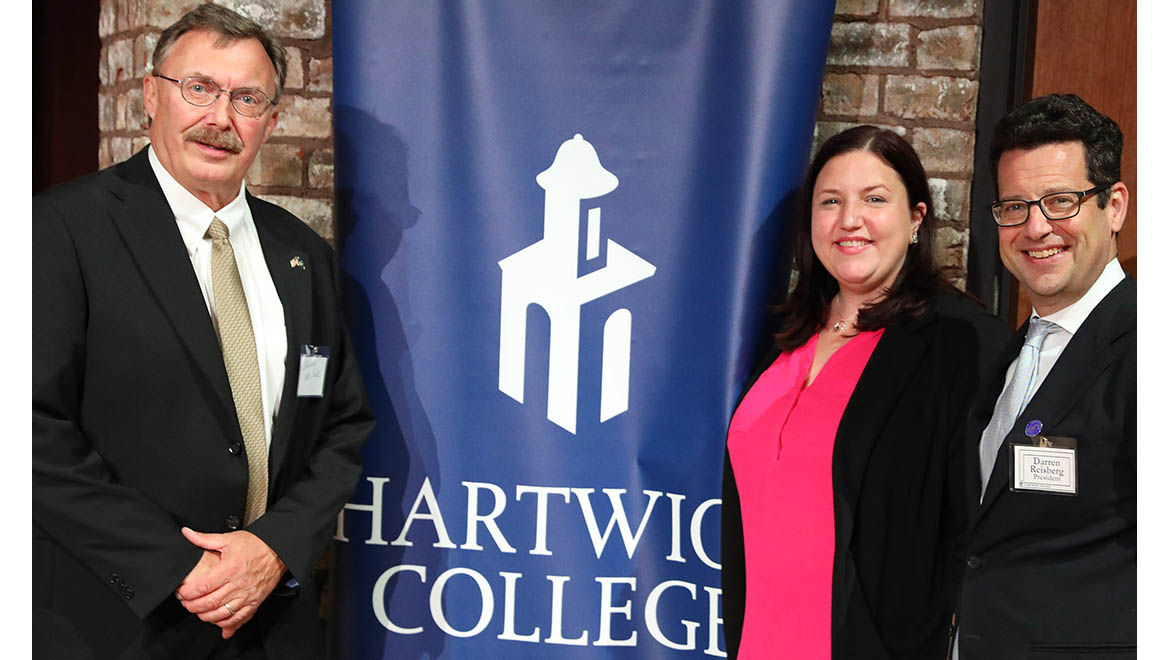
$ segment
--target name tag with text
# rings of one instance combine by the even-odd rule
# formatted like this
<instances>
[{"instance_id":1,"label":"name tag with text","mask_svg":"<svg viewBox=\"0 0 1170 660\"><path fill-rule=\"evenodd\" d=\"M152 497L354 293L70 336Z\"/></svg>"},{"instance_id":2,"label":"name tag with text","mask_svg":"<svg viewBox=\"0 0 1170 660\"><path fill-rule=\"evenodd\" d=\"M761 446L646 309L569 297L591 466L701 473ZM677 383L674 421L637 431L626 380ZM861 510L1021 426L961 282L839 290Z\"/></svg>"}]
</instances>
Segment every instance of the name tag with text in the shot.
<instances>
[{"instance_id":1,"label":"name tag with text","mask_svg":"<svg viewBox=\"0 0 1170 660\"><path fill-rule=\"evenodd\" d=\"M1038 436L1025 443L1011 443L1012 455L1009 485L1013 491L1032 491L1075 496L1078 492L1077 469L1077 454L1075 437Z\"/></svg>"},{"instance_id":2,"label":"name tag with text","mask_svg":"<svg viewBox=\"0 0 1170 660\"><path fill-rule=\"evenodd\" d=\"M323 397L326 370L329 353L329 347L323 346L303 345L300 354L300 365L298 377L297 397Z\"/></svg>"}]
</instances>

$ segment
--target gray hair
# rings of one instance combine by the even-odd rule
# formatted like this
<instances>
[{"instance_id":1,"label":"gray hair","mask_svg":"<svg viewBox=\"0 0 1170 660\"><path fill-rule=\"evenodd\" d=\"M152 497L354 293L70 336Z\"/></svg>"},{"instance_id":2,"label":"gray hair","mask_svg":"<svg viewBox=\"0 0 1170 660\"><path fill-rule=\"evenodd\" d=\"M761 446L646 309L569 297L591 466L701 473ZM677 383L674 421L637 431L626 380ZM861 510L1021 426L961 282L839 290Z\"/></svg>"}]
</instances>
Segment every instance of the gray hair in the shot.
<instances>
[{"instance_id":1,"label":"gray hair","mask_svg":"<svg viewBox=\"0 0 1170 660\"><path fill-rule=\"evenodd\" d=\"M242 39L255 39L260 42L272 63L276 74L276 84L275 97L271 100L274 104L279 100L287 74L287 60L286 51L277 38L254 21L227 8L211 3L207 3L192 9L162 32L153 53L152 60L153 72L158 73L163 62L176 41L184 34L193 30L208 30L221 35L216 45L221 47Z\"/></svg>"}]
</instances>

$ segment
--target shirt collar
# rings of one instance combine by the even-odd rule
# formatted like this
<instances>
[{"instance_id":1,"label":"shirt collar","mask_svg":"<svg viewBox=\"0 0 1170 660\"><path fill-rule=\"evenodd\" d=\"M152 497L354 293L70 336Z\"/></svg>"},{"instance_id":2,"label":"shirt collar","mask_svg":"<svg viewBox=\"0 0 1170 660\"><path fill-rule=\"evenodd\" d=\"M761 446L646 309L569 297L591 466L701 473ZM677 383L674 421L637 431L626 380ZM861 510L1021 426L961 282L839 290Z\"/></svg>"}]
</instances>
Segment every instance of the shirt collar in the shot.
<instances>
[{"instance_id":1,"label":"shirt collar","mask_svg":"<svg viewBox=\"0 0 1170 660\"><path fill-rule=\"evenodd\" d=\"M1094 309L1109 293L1117 284L1124 280L1125 274L1117 258L1113 258L1106 266L1090 289L1078 300L1067 307L1041 318L1054 323L1071 334L1075 333ZM1039 316L1033 306L1032 313L1033 317Z\"/></svg>"},{"instance_id":2,"label":"shirt collar","mask_svg":"<svg viewBox=\"0 0 1170 660\"><path fill-rule=\"evenodd\" d=\"M228 227L229 235L235 234L245 223L248 211L245 192L245 183L241 181L239 194L228 204L218 211L214 211L181 185L166 169L157 158L152 146L148 150L148 159L168 203L173 213L189 255L193 255L204 242L206 231L216 216Z\"/></svg>"}]
</instances>

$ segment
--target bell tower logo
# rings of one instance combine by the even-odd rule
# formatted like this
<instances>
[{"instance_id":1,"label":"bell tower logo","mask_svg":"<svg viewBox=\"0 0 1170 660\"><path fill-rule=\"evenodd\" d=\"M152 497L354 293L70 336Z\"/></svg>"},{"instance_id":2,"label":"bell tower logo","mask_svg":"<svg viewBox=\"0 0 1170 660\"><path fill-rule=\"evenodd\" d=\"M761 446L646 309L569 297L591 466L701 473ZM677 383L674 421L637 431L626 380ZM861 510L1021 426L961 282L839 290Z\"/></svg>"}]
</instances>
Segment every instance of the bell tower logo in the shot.
<instances>
[{"instance_id":1,"label":"bell tower logo","mask_svg":"<svg viewBox=\"0 0 1170 660\"><path fill-rule=\"evenodd\" d=\"M523 404L527 307L534 303L546 311L550 320L548 396L548 419L573 434L576 430L582 306L654 275L656 267L614 241L601 242L601 207L591 206L587 212L585 263L580 263L581 202L606 195L618 187L618 178L602 166L596 151L579 133L559 146L552 165L535 178L545 192L543 239L499 261L502 273L501 329L499 359L499 390ZM632 314L623 307L608 315L603 331L600 422L604 422L628 410Z\"/></svg>"}]
</instances>

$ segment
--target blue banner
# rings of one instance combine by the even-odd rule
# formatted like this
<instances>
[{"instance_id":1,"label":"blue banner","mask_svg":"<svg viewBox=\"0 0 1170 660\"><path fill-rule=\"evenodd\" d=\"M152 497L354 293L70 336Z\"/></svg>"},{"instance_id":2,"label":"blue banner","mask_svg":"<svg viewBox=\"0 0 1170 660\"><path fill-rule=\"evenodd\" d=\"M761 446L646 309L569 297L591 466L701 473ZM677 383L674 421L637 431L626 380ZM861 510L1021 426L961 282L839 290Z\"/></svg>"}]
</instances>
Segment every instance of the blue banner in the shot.
<instances>
[{"instance_id":1,"label":"blue banner","mask_svg":"<svg viewBox=\"0 0 1170 660\"><path fill-rule=\"evenodd\" d=\"M338 520L332 567L332 651L335 658L626 658L723 657L719 562L720 478L727 421L760 342L768 293L787 278L786 223L809 153L833 11L833 2L694 0L427 2L350 1L333 4L337 191L348 316L379 425L365 447L365 475Z\"/></svg>"}]
</instances>

